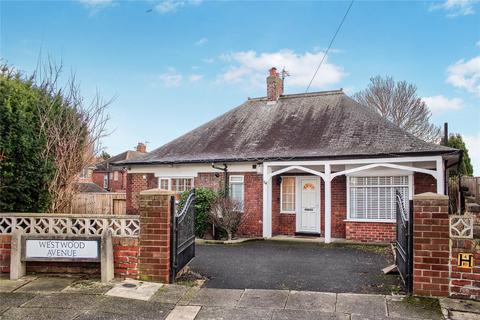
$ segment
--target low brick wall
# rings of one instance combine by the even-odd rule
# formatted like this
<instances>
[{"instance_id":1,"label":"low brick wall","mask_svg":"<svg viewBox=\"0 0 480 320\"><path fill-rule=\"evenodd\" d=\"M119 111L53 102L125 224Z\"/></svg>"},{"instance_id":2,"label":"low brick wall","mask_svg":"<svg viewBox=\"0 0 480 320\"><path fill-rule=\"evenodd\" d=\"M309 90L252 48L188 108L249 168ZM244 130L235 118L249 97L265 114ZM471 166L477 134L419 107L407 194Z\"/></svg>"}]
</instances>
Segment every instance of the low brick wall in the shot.
<instances>
[{"instance_id":1,"label":"low brick wall","mask_svg":"<svg viewBox=\"0 0 480 320\"><path fill-rule=\"evenodd\" d=\"M480 300L480 218L470 213L460 216L448 215L448 196L439 195L431 193L427 193L414 196L414 255L413 288L415 295L430 296L448 296L456 298L473 299ZM473 254L473 267L459 267L457 258L459 253Z\"/></svg>"},{"instance_id":2,"label":"low brick wall","mask_svg":"<svg viewBox=\"0 0 480 320\"><path fill-rule=\"evenodd\" d=\"M170 266L170 225L172 193L155 189L139 193L139 216L124 215L120 216L46 214L0 213L0 272L5 273L10 272L11 241L11 231L16 229L28 235L60 235L83 236L97 236L107 229L112 233L113 237L112 241L114 262L114 273L116 277L124 277L163 282L169 282ZM27 262L27 272L46 273L93 274L100 274L100 263L60 262Z\"/></svg>"},{"instance_id":3,"label":"low brick wall","mask_svg":"<svg viewBox=\"0 0 480 320\"><path fill-rule=\"evenodd\" d=\"M346 239L354 241L370 243L390 243L395 241L396 237L396 223L372 222L358 222L346 221Z\"/></svg>"}]
</instances>

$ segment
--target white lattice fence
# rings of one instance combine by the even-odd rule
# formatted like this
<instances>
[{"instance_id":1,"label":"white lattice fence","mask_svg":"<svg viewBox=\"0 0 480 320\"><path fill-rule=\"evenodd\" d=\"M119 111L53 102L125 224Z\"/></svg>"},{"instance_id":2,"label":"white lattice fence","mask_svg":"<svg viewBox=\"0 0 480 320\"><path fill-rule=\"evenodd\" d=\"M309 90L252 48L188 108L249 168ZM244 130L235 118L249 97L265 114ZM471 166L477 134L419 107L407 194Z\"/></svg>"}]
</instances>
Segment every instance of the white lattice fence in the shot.
<instances>
[{"instance_id":1,"label":"white lattice fence","mask_svg":"<svg viewBox=\"0 0 480 320\"><path fill-rule=\"evenodd\" d=\"M0 216L0 235L6 234L10 234L15 230L20 230L28 234L52 234L75 235L101 235L105 230L110 230L113 236L126 237L138 237L140 230L140 226L139 217L134 215L117 215L113 216L86 215L50 214L2 213Z\"/></svg>"}]
</instances>

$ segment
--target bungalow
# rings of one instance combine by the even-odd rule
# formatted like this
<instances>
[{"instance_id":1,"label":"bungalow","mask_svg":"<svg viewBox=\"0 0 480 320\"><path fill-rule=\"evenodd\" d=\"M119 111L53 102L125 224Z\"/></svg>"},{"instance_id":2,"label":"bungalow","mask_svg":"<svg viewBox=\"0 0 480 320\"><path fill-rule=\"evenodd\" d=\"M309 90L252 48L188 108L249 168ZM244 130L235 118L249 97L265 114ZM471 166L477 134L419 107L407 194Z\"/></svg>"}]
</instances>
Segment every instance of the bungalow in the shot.
<instances>
[{"instance_id":1,"label":"bungalow","mask_svg":"<svg viewBox=\"0 0 480 320\"><path fill-rule=\"evenodd\" d=\"M374 111L350 98L341 90L283 95L283 81L274 67L267 78L267 97L250 98L238 107L139 158L120 162L127 168L127 213L135 213L138 209L137 196L140 191L157 187L178 192L201 186L217 189L229 187L231 197L243 203L244 221L240 234L269 238L276 235L310 234L323 236L328 244L336 237L366 242L386 242L395 239L395 191L401 192L407 207L414 194L426 192L445 193L446 170L459 162L459 150L422 141L386 120Z\"/></svg>"}]
</instances>

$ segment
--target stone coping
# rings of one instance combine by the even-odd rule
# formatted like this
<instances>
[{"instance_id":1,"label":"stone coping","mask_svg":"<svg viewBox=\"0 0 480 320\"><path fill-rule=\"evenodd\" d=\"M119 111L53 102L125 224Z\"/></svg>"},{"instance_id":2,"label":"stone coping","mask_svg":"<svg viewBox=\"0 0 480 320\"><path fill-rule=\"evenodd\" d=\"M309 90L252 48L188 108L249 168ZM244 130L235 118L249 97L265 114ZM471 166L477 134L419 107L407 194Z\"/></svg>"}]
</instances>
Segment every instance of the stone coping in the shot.
<instances>
[{"instance_id":1,"label":"stone coping","mask_svg":"<svg viewBox=\"0 0 480 320\"><path fill-rule=\"evenodd\" d=\"M176 195L176 193L175 192L162 189L158 188L153 188L155 189L151 189L145 190L140 192L140 195Z\"/></svg>"},{"instance_id":2,"label":"stone coping","mask_svg":"<svg viewBox=\"0 0 480 320\"><path fill-rule=\"evenodd\" d=\"M0 218L16 217L21 218L25 217L26 218L39 218L37 219L46 218L70 218L74 219L79 218L85 218L108 219L138 219L140 215L115 215L95 214L91 214L57 213L30 213L8 212L0 212Z\"/></svg>"},{"instance_id":3,"label":"stone coping","mask_svg":"<svg viewBox=\"0 0 480 320\"><path fill-rule=\"evenodd\" d=\"M414 200L447 200L450 198L446 195L443 195L435 193L429 192L425 192L427 193L423 193L415 195L413 197Z\"/></svg>"}]
</instances>

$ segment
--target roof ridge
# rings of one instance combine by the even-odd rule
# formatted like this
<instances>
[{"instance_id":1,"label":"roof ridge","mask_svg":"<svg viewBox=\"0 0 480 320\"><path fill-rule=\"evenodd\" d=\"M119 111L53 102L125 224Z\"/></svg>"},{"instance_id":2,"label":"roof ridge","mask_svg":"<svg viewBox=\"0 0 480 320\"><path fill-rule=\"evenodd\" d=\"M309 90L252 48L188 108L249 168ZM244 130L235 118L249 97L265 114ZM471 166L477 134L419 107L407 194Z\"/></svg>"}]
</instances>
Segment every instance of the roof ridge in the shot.
<instances>
[{"instance_id":1,"label":"roof ridge","mask_svg":"<svg viewBox=\"0 0 480 320\"><path fill-rule=\"evenodd\" d=\"M339 89L333 90L321 91L305 93L285 94L281 95L279 99L307 97L321 96L328 95L340 94L344 94L343 89L341 88ZM265 97L257 97L253 98L249 97L246 99L249 101L258 101L265 100L268 98L264 96Z\"/></svg>"}]
</instances>

